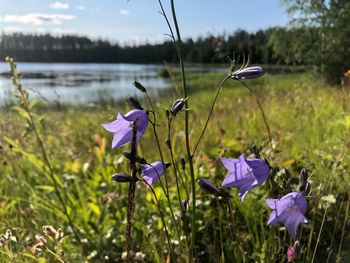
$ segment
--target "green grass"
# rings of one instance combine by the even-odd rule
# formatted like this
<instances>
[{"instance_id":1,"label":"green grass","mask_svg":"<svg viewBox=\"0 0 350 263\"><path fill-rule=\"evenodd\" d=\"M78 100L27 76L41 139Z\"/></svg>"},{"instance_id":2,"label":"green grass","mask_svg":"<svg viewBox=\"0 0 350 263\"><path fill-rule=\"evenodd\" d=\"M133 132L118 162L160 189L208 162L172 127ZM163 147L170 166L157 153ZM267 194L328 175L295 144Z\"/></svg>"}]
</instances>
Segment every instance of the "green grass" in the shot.
<instances>
[{"instance_id":1,"label":"green grass","mask_svg":"<svg viewBox=\"0 0 350 263\"><path fill-rule=\"evenodd\" d=\"M251 144L256 144L274 169L272 178L262 186L251 191L243 204L238 198L236 190L232 190L231 204L234 221L230 219L222 200L211 196L197 187L198 205L196 255L201 262L230 262L235 258L237 262L286 262L286 247L294 242L281 226L266 227L269 211L264 198L284 195L293 189L297 189L298 177L301 168L307 168L311 176L312 191L309 199L307 215L311 223L299 227L298 238L302 244L301 262L310 262L324 214L325 219L317 250L315 262L324 262L331 250L330 262L334 262L339 248L339 237L345 232L343 244L338 260L343 263L348 261L349 223L343 224L349 199L349 153L350 117L349 90L324 87L306 74L283 74L277 75L268 75L260 79L246 82L256 93L264 108L273 138L271 145L259 110L251 93L238 82L229 79L223 89L203 140L195 157L195 173L197 178L208 178L219 186L226 173L218 158L223 155L229 157L236 157L243 153L248 156L252 155ZM32 130L23 118L13 110L2 110L0 121L1 163L0 190L0 232L10 229L17 238L0 247L0 262L59 262L65 258L68 262L84 262L83 258L93 262L119 262L125 249L124 236L126 217L128 185L112 182L111 175L116 172L128 172L128 162L121 154L129 148L110 150L112 135L101 128L100 124L112 121L118 112L125 112L129 109L120 103L113 105L47 107L40 105L34 108L38 126L70 217L81 233L82 245L77 242L62 211ZM147 262L165 262L168 254L168 249L161 219L151 191L139 182L136 191L132 230L132 251L145 253ZM200 133L217 87L225 75L220 73L192 73L188 75L191 139L193 145ZM167 201L158 182L155 187L176 252L180 254L180 242L184 259L188 254L186 241L189 237L189 213L181 220L173 171L169 168L168 175L172 207L182 236L180 240L170 213ZM173 99L180 97L175 90L155 99L159 123L158 132L165 159L171 161L165 142L167 135L165 109L170 107ZM41 234L43 225L50 225L62 229L65 235L62 241L48 240L47 248L34 257L30 251L36 243L35 236ZM177 160L185 156L183 118L181 113L175 117L171 138ZM160 159L150 127L140 142L140 153L149 163ZM190 192L189 174L187 170L182 174L186 187ZM183 188L180 193L182 199L187 199L186 192ZM272 181L283 187L277 191L273 186ZM230 222L235 232L233 237L229 227ZM150 108L144 99L144 108ZM175 76L176 82L180 85L179 77ZM331 237L335 237L330 248Z\"/></svg>"}]
</instances>

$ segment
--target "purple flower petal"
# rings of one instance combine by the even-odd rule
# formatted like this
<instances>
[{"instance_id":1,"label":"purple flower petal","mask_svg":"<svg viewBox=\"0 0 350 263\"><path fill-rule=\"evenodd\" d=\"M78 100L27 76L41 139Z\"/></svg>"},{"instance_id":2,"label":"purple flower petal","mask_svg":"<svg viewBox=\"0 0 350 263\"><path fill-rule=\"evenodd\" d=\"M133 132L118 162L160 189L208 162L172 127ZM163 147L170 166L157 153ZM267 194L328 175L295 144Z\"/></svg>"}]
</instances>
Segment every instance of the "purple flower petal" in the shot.
<instances>
[{"instance_id":1,"label":"purple flower petal","mask_svg":"<svg viewBox=\"0 0 350 263\"><path fill-rule=\"evenodd\" d=\"M246 160L242 154L238 159L229 159L222 156L221 160L224 166L229 172L223 181L222 184L223 187L234 187L239 189L239 195L242 201L249 190L261 184L267 180L269 175L269 167L267 163L263 160L259 159L250 159Z\"/></svg>"},{"instance_id":2,"label":"purple flower petal","mask_svg":"<svg viewBox=\"0 0 350 263\"><path fill-rule=\"evenodd\" d=\"M164 174L164 167L167 168L167 164L163 164L160 160L149 165L141 165L142 169L142 176L149 185L150 183L150 185L155 181L161 176ZM149 187L148 185L147 187Z\"/></svg>"},{"instance_id":3,"label":"purple flower petal","mask_svg":"<svg viewBox=\"0 0 350 263\"><path fill-rule=\"evenodd\" d=\"M116 120L110 123L106 124L100 124L108 131L114 133L112 144L112 149L116 147L120 147L132 141L133 131L132 125L135 124L137 128L136 139L136 144L144 133L148 125L148 117L147 113L142 110L135 109L129 112L125 116L119 113Z\"/></svg>"},{"instance_id":4,"label":"purple flower petal","mask_svg":"<svg viewBox=\"0 0 350 263\"><path fill-rule=\"evenodd\" d=\"M232 78L235 79L252 79L260 77L265 74L265 70L262 67L258 66L253 66L255 67L250 67L244 68L240 70L235 71L232 75Z\"/></svg>"},{"instance_id":5,"label":"purple flower petal","mask_svg":"<svg viewBox=\"0 0 350 263\"><path fill-rule=\"evenodd\" d=\"M295 237L297 233L297 229L299 224L308 222L304 214L307 209L307 204L304 196L297 192L293 192L286 195L279 199L267 199L266 202L268 206L272 209L269 220L267 224L272 225L279 223L284 224L289 234L293 237Z\"/></svg>"}]
</instances>

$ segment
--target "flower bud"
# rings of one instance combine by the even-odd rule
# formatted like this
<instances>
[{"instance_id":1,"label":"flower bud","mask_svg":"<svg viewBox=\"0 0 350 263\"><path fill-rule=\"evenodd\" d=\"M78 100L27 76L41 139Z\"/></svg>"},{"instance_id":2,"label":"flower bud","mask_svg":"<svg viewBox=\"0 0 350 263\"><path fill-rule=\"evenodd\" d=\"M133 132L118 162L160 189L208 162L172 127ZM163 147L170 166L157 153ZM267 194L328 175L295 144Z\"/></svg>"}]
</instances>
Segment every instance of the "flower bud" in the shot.
<instances>
[{"instance_id":1,"label":"flower bud","mask_svg":"<svg viewBox=\"0 0 350 263\"><path fill-rule=\"evenodd\" d=\"M308 196L311 190L311 184L308 182L307 181L305 188L301 193L303 194L301 195Z\"/></svg>"},{"instance_id":2,"label":"flower bud","mask_svg":"<svg viewBox=\"0 0 350 263\"><path fill-rule=\"evenodd\" d=\"M206 179L198 179L197 182L201 188L202 188L209 193L214 195L218 196L220 195L220 191L217 186L210 182Z\"/></svg>"},{"instance_id":3,"label":"flower bud","mask_svg":"<svg viewBox=\"0 0 350 263\"><path fill-rule=\"evenodd\" d=\"M308 173L306 169L304 168L303 168L300 173L300 178L299 176L300 182L300 191L304 191L307 183L307 179Z\"/></svg>"},{"instance_id":4,"label":"flower bud","mask_svg":"<svg viewBox=\"0 0 350 263\"><path fill-rule=\"evenodd\" d=\"M182 215L185 215L187 210L188 202L187 200L183 200L180 202L181 210Z\"/></svg>"},{"instance_id":5,"label":"flower bud","mask_svg":"<svg viewBox=\"0 0 350 263\"><path fill-rule=\"evenodd\" d=\"M186 161L184 157L181 157L181 166L182 170L185 170L186 166Z\"/></svg>"},{"instance_id":6,"label":"flower bud","mask_svg":"<svg viewBox=\"0 0 350 263\"><path fill-rule=\"evenodd\" d=\"M134 178L132 176L124 174L119 173L115 173L117 174L112 175L112 179L115 181L122 183L126 182L130 182L134 181Z\"/></svg>"},{"instance_id":7,"label":"flower bud","mask_svg":"<svg viewBox=\"0 0 350 263\"><path fill-rule=\"evenodd\" d=\"M136 80L133 82L133 84L136 88L142 92L146 93L147 91L145 87L139 82Z\"/></svg>"},{"instance_id":8,"label":"flower bud","mask_svg":"<svg viewBox=\"0 0 350 263\"><path fill-rule=\"evenodd\" d=\"M299 258L300 252L300 243L301 242L297 241L293 244L295 245L291 245L288 247L287 254L288 262L294 262Z\"/></svg>"},{"instance_id":9,"label":"flower bud","mask_svg":"<svg viewBox=\"0 0 350 263\"><path fill-rule=\"evenodd\" d=\"M255 143L254 142L251 146L252 149L254 154L255 154L256 158L260 158L260 153L259 149Z\"/></svg>"},{"instance_id":10,"label":"flower bud","mask_svg":"<svg viewBox=\"0 0 350 263\"><path fill-rule=\"evenodd\" d=\"M140 157L136 156L136 162L138 162L140 164L147 164L147 161L142 157ZM123 152L123 156L130 161L131 159L131 153L129 152Z\"/></svg>"},{"instance_id":11,"label":"flower bud","mask_svg":"<svg viewBox=\"0 0 350 263\"><path fill-rule=\"evenodd\" d=\"M249 67L241 69L238 70L232 73L231 78L236 80L247 79L251 79L258 78L265 74L265 70L261 67L260 66L257 66L253 67Z\"/></svg>"},{"instance_id":12,"label":"flower bud","mask_svg":"<svg viewBox=\"0 0 350 263\"><path fill-rule=\"evenodd\" d=\"M128 104L132 107L136 109L143 110L144 110L139 101L134 97L130 96L127 100Z\"/></svg>"},{"instance_id":13,"label":"flower bud","mask_svg":"<svg viewBox=\"0 0 350 263\"><path fill-rule=\"evenodd\" d=\"M173 116L177 116L175 115L180 112L183 108L186 103L187 99L187 98L185 99L179 99L175 100L172 106L170 111Z\"/></svg>"}]
</instances>

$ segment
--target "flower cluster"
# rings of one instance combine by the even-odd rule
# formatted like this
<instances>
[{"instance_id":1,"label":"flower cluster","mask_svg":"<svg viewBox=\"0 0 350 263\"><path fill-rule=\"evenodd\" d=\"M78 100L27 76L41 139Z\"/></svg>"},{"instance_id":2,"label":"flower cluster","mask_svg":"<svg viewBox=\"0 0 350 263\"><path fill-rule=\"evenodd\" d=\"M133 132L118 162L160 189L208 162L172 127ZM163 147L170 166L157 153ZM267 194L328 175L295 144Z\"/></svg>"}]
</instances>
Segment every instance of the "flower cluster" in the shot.
<instances>
[{"instance_id":1,"label":"flower cluster","mask_svg":"<svg viewBox=\"0 0 350 263\"><path fill-rule=\"evenodd\" d=\"M113 133L114 135L112 143L112 149L117 147L121 147L128 143L132 141L133 131L133 125L136 125L137 130L136 137L136 142L137 144L141 137L145 132L148 125L148 115L142 108L139 103L136 99L132 98L132 100L129 98L128 100L133 102L133 105L137 104L139 109L132 110L124 115L118 113L117 119L110 123L101 125L108 131ZM140 164L142 171L142 176L148 187L161 176L164 174L166 168L170 167L170 163L162 163L160 160L151 164ZM112 179L118 182L131 182L137 180L130 175L118 173L112 176ZM129 152L125 154L130 155Z\"/></svg>"},{"instance_id":2,"label":"flower cluster","mask_svg":"<svg viewBox=\"0 0 350 263\"><path fill-rule=\"evenodd\" d=\"M152 109L146 112L136 98L130 97L127 102L135 109L125 114L118 113L116 120L110 123L102 124L102 127L113 134L112 148L122 147L131 141L131 151L123 154L130 162L131 175L122 173L117 173L112 176L112 179L120 183L129 183L129 201L134 197L132 192L137 181L142 181L154 192L151 185L161 177L170 165L170 163L164 163L162 155L161 156L162 161L158 161L150 163L137 155L138 142L145 132L149 122L156 128L154 108L150 102ZM256 158L246 158L243 154L236 158L221 157L220 160L223 166L228 172L220 187L206 179L201 178L197 180L198 185L207 192L219 198L227 201L231 196L227 189L237 188L239 199L243 202L248 193L253 189L263 184L269 179L271 167L265 158L261 160L259 150L255 147L254 151ZM267 225L275 225L280 223L284 225L290 236L296 237L299 224L307 223L308 221L305 215L307 208L306 196L310 193L310 184L307 180L307 171L303 169L300 175L300 181L299 192L290 192L280 198L272 198L266 199L267 206L272 210ZM239 69L230 73L227 78L231 78L239 81L261 77L265 72L263 68L257 66L248 68L246 64ZM170 140L170 132L171 122L174 117L182 111L187 111L187 98L175 100L170 109L165 111L168 118L169 137L167 140L167 145L170 150L173 163L176 167L173 157ZM298 242L297 244L288 248L288 260L291 262L295 260L299 254L300 246ZM181 200L180 205L182 215L181 219L185 220L185 215L187 208L188 200ZM128 224L127 229L130 229L132 203L129 202L128 211ZM147 91L139 82L135 81L134 86L141 91L147 94ZM182 158L181 163L182 170L185 170L185 162ZM154 117L153 122L149 117L150 112ZM174 168L175 177L177 171L175 167ZM196 149L201 136L194 150L194 153ZM213 106L207 119L209 119ZM130 235L130 230L125 232ZM136 176L140 173L140 177Z\"/></svg>"},{"instance_id":3,"label":"flower cluster","mask_svg":"<svg viewBox=\"0 0 350 263\"><path fill-rule=\"evenodd\" d=\"M221 158L221 162L228 171L228 175L224 179L222 183L222 187L231 188L237 188L241 200L243 201L248 191L264 183L269 178L270 165L264 160L256 158L247 159L242 155L237 159ZM305 216L307 205L304 195L308 195L309 191L305 192L305 189L309 189L309 184L307 181L307 173L305 169L303 169L300 176L302 193L294 192L288 194L279 199L266 199L266 203L272 210L267 225L274 225L280 223L284 224L289 234L293 237L295 237L297 233L297 229L300 223L307 223L308 221ZM220 189L212 183L205 179L198 180L199 186L211 194L218 196L220 195Z\"/></svg>"}]
</instances>

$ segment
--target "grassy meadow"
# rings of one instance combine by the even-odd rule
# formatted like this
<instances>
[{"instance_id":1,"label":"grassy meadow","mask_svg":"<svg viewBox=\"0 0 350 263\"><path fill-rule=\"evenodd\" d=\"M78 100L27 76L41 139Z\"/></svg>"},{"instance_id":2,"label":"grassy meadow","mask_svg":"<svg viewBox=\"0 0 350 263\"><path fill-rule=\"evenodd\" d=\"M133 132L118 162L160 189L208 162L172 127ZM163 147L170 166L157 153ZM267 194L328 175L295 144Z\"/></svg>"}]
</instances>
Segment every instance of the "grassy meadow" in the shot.
<instances>
[{"instance_id":1,"label":"grassy meadow","mask_svg":"<svg viewBox=\"0 0 350 263\"><path fill-rule=\"evenodd\" d=\"M219 186L227 173L220 161L221 156L236 158L242 153L249 157L253 157L252 143L258 147L262 158L266 158L273 168L268 181L249 192L245 200L241 202L235 189L231 190L230 206L233 212L229 214L222 198L211 195L196 185L197 203L195 257L199 262L287 262L287 247L299 239L301 246L300 256L297 262L350 262L349 212L350 118L349 89L324 86L319 80L304 73L271 74L258 79L244 81L254 92L264 109L271 132L271 142L253 94L240 83L230 79L225 83L202 141L194 158L195 179L206 178ZM126 217L128 204L128 184L114 182L111 176L117 172L129 172L128 160L123 155L129 146L111 150L112 134L103 129L99 124L113 122L118 112L125 113L131 109L123 102L110 104L78 105L32 104L31 109L37 130L28 124L28 116L20 107L2 108L0 122L1 167L0 180L0 229L1 239L0 262L124 262ZM132 218L131 250L136 253L133 261L138 262L170 262L167 240L159 210L163 213L177 262L188 262L190 233L191 189L188 162L181 168L181 157L186 158L183 111L174 118L170 134L180 186L178 192L173 167L153 185L154 193L141 182L137 183ZM299 174L302 168L308 169L311 186L306 215L310 223L299 225L297 239L290 238L283 225L267 226L270 210L264 201L268 197L280 197L298 188ZM200 135L217 88L226 73L187 73L191 147ZM165 109L170 108L173 101L182 97L181 77L175 74L174 89L152 99L157 113L157 132L165 161L172 161L166 143L168 131ZM151 124L140 141L139 154L151 163L160 159ZM43 226L53 226L57 234L43 233ZM180 200L189 200L187 211L181 211ZM150 105L140 92L141 103L145 109L150 109ZM169 184L169 201L162 189L162 184ZM59 237L59 227L64 235ZM160 203L158 207L154 195ZM42 143L38 142L38 133Z\"/></svg>"}]
</instances>

